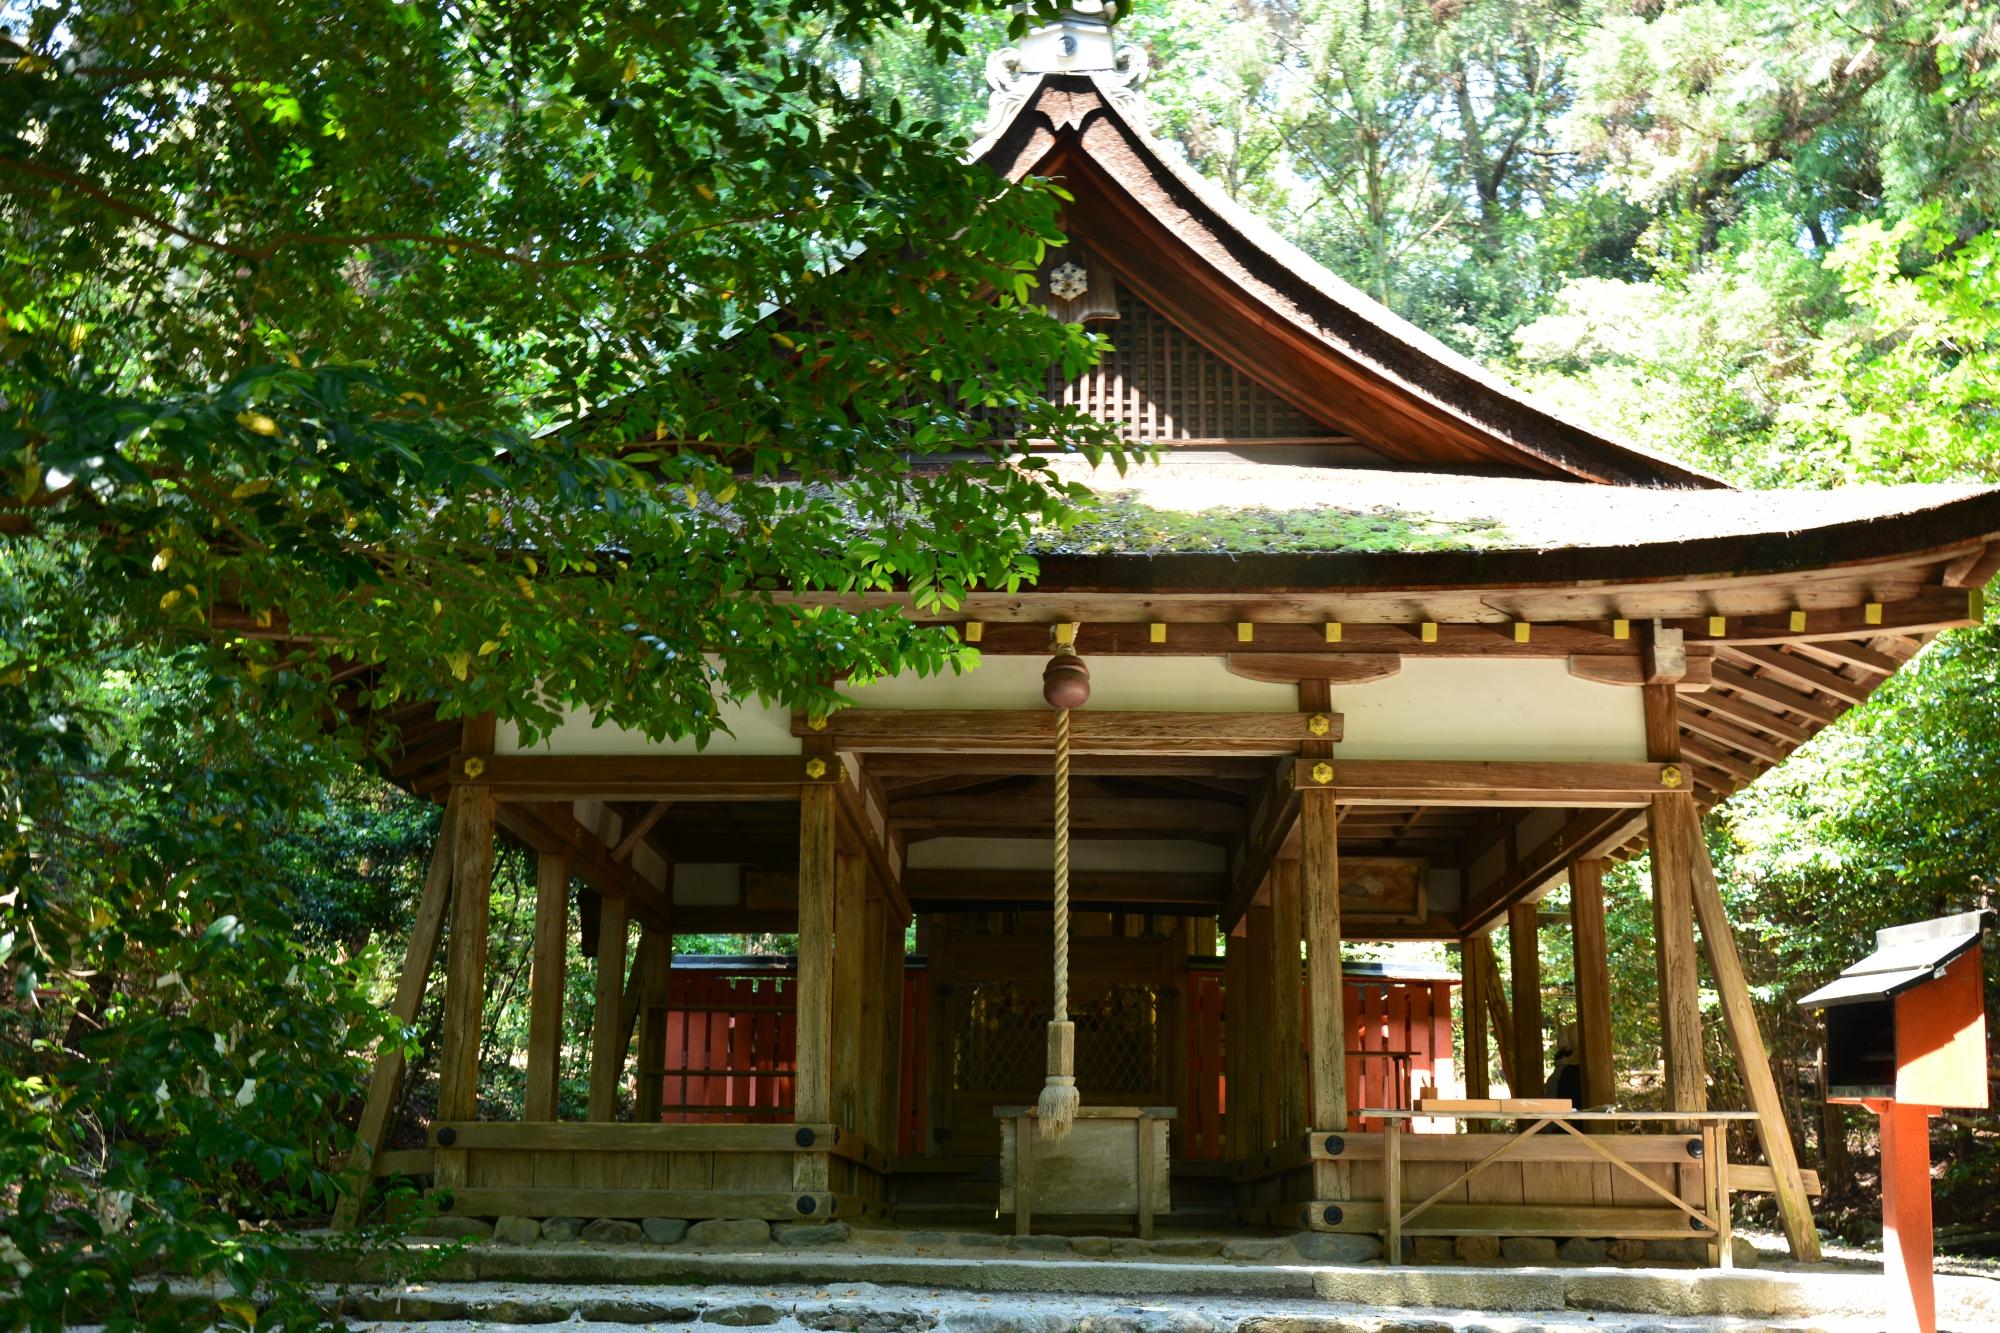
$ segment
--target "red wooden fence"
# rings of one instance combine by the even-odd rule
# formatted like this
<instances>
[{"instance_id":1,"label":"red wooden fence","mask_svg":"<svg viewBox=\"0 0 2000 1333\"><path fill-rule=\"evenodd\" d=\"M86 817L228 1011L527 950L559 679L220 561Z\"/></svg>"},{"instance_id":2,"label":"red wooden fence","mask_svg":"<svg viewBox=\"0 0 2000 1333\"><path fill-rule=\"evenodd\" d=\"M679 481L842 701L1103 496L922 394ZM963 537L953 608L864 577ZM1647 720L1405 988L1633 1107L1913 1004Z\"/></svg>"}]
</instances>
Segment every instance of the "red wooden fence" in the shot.
<instances>
[{"instance_id":1,"label":"red wooden fence","mask_svg":"<svg viewBox=\"0 0 2000 1333\"><path fill-rule=\"evenodd\" d=\"M795 964L789 959L678 957L670 974L661 1117L667 1121L777 1123L791 1118L795 1038ZM1451 996L1457 977L1441 973L1363 972L1372 965L1351 964L1344 989L1350 1106L1408 1106L1417 1088L1455 1084ZM1186 1075L1176 1132L1180 1155L1199 1158L1223 1157L1227 1090L1223 1067L1228 1032L1224 975L1219 960L1191 959L1181 994L1185 999ZM920 1155L927 1143L928 976L920 959L905 970L897 1155Z\"/></svg>"}]
</instances>

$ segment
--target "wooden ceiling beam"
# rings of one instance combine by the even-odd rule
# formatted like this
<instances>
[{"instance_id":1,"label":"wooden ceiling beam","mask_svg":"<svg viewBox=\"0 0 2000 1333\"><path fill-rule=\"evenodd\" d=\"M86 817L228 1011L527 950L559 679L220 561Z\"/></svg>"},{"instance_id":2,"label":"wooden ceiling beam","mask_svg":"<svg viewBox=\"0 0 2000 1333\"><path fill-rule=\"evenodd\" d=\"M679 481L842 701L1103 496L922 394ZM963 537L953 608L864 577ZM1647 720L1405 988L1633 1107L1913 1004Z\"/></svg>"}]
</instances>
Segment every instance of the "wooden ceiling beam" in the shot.
<instances>
[{"instance_id":1,"label":"wooden ceiling beam","mask_svg":"<svg viewBox=\"0 0 2000 1333\"><path fill-rule=\"evenodd\" d=\"M1294 784L1300 791L1331 790L1342 804L1485 806L1629 806L1646 804L1654 796L1679 785L1667 776L1673 766L1656 763L1569 763L1445 761L1378 761L1326 762L1301 759L1293 764Z\"/></svg>"},{"instance_id":2,"label":"wooden ceiling beam","mask_svg":"<svg viewBox=\"0 0 2000 1333\"><path fill-rule=\"evenodd\" d=\"M480 772L471 776L458 766L450 776L455 782L474 781L494 789L502 800L518 802L566 801L572 799L710 801L747 800L798 800L801 786L816 780L807 776L804 756L574 755L497 755L480 757Z\"/></svg>"},{"instance_id":3,"label":"wooden ceiling beam","mask_svg":"<svg viewBox=\"0 0 2000 1333\"><path fill-rule=\"evenodd\" d=\"M1728 665L1718 665L1716 669L1716 684L1724 686L1741 695L1753 696L1776 705L1787 713L1803 716L1822 725L1834 722L1849 706L1844 700L1831 702L1815 698L1772 676L1751 674Z\"/></svg>"},{"instance_id":4,"label":"wooden ceiling beam","mask_svg":"<svg viewBox=\"0 0 2000 1333\"><path fill-rule=\"evenodd\" d=\"M1001 753L983 752L956 754L882 751L869 754L866 769L886 783L915 779L973 777L989 780L996 778L1051 775L1054 764L1049 753ZM1162 754L1105 755L1086 754L1073 756L1072 776L1137 776L1152 775L1211 778L1252 783L1261 782L1269 770L1269 759L1252 756L1217 756Z\"/></svg>"},{"instance_id":5,"label":"wooden ceiling beam","mask_svg":"<svg viewBox=\"0 0 2000 1333\"><path fill-rule=\"evenodd\" d=\"M1295 750L1306 739L1340 740L1341 720L1337 714L1261 713L1123 712L1078 709L1071 713L1071 753L1130 753L1134 752L1277 754ZM795 714L792 730L796 736L823 738L839 751L1053 751L1056 712L1047 708L1015 710L883 709L848 708L818 720Z\"/></svg>"},{"instance_id":6,"label":"wooden ceiling beam","mask_svg":"<svg viewBox=\"0 0 2000 1333\"><path fill-rule=\"evenodd\" d=\"M1947 588L1970 589L1983 589L2000 571L2000 542L1992 542L1963 554L1949 562L1942 572L1941 581Z\"/></svg>"},{"instance_id":7,"label":"wooden ceiling beam","mask_svg":"<svg viewBox=\"0 0 2000 1333\"><path fill-rule=\"evenodd\" d=\"M1195 833L1234 834L1242 828L1242 810L1219 801L1129 797L1109 800L1084 799L1071 802L1070 825L1081 833L1103 830L1151 831L1165 838ZM891 802L888 819L903 830L921 830L949 826L985 825L995 830L1048 827L1052 821L1052 801L1033 796L946 797Z\"/></svg>"},{"instance_id":8,"label":"wooden ceiling beam","mask_svg":"<svg viewBox=\"0 0 2000 1333\"><path fill-rule=\"evenodd\" d=\"M1070 885L1071 902L1081 905L1156 908L1169 912L1181 910L1204 913L1217 911L1227 886L1225 875L1142 871L1085 871L1072 871ZM920 911L984 904L1014 904L1047 905L1053 896L1051 874L1044 870L919 868L905 871L905 885L914 909Z\"/></svg>"},{"instance_id":9,"label":"wooden ceiling beam","mask_svg":"<svg viewBox=\"0 0 2000 1333\"><path fill-rule=\"evenodd\" d=\"M1789 742L1794 747L1810 738L1813 730L1791 720L1779 712L1718 691L1712 691L1686 703L1683 712L1689 707L1707 710L1742 722Z\"/></svg>"},{"instance_id":10,"label":"wooden ceiling beam","mask_svg":"<svg viewBox=\"0 0 2000 1333\"><path fill-rule=\"evenodd\" d=\"M1876 681L1852 679L1805 659L1796 651L1759 647L1743 647L1726 649L1724 655L1727 660L1760 670L1764 675L1784 680L1796 688L1817 691L1850 704L1857 704L1865 700L1875 687Z\"/></svg>"},{"instance_id":11,"label":"wooden ceiling beam","mask_svg":"<svg viewBox=\"0 0 2000 1333\"><path fill-rule=\"evenodd\" d=\"M605 896L625 901L630 914L661 929L682 929L675 924L670 895L625 863L613 860L606 842L576 819L568 803L523 803L503 800L496 805L496 821L537 850L568 856L573 874L578 874Z\"/></svg>"},{"instance_id":12,"label":"wooden ceiling beam","mask_svg":"<svg viewBox=\"0 0 2000 1333\"><path fill-rule=\"evenodd\" d=\"M1679 722L1683 731L1707 737L1771 764L1779 763L1789 754L1791 746L1737 726L1725 720L1685 708L1680 711Z\"/></svg>"},{"instance_id":13,"label":"wooden ceiling beam","mask_svg":"<svg viewBox=\"0 0 2000 1333\"><path fill-rule=\"evenodd\" d=\"M1533 895L1566 872L1571 860L1600 858L1644 832L1646 813L1643 809L1584 810L1577 813L1557 832L1517 858L1513 868L1464 904L1454 919L1460 936L1489 928L1503 916L1511 904Z\"/></svg>"}]
</instances>

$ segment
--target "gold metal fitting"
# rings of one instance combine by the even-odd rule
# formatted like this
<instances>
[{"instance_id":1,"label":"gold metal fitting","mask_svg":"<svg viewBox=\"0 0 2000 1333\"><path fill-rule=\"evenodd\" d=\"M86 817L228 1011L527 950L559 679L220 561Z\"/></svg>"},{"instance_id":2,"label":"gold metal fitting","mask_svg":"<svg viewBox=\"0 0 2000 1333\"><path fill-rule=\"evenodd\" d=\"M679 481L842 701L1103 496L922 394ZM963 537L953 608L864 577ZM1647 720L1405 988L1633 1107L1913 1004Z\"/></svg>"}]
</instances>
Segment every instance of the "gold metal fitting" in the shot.
<instances>
[{"instance_id":1,"label":"gold metal fitting","mask_svg":"<svg viewBox=\"0 0 2000 1333\"><path fill-rule=\"evenodd\" d=\"M819 757L813 757L808 760L805 766L805 771L808 778L815 780L821 779L826 775L828 768L826 761Z\"/></svg>"},{"instance_id":2,"label":"gold metal fitting","mask_svg":"<svg viewBox=\"0 0 2000 1333\"><path fill-rule=\"evenodd\" d=\"M1660 774L1660 781L1663 786L1670 789L1679 787L1685 778L1681 767L1673 765L1667 765L1662 768Z\"/></svg>"},{"instance_id":3,"label":"gold metal fitting","mask_svg":"<svg viewBox=\"0 0 2000 1333\"><path fill-rule=\"evenodd\" d=\"M1309 732L1313 735L1322 737L1328 735L1331 729L1331 718L1323 713L1316 713L1311 716L1307 725Z\"/></svg>"},{"instance_id":4,"label":"gold metal fitting","mask_svg":"<svg viewBox=\"0 0 2000 1333\"><path fill-rule=\"evenodd\" d=\"M1321 785L1328 785L1333 781L1334 771L1332 764L1325 762L1320 762L1315 764L1311 770L1311 776L1315 782Z\"/></svg>"},{"instance_id":5,"label":"gold metal fitting","mask_svg":"<svg viewBox=\"0 0 2000 1333\"><path fill-rule=\"evenodd\" d=\"M468 779L477 779L485 770L486 765L484 759L478 756L470 756L463 761L462 768L464 776Z\"/></svg>"},{"instance_id":6,"label":"gold metal fitting","mask_svg":"<svg viewBox=\"0 0 2000 1333\"><path fill-rule=\"evenodd\" d=\"M829 724L824 716L813 716L807 719L808 729L814 732L823 732Z\"/></svg>"}]
</instances>

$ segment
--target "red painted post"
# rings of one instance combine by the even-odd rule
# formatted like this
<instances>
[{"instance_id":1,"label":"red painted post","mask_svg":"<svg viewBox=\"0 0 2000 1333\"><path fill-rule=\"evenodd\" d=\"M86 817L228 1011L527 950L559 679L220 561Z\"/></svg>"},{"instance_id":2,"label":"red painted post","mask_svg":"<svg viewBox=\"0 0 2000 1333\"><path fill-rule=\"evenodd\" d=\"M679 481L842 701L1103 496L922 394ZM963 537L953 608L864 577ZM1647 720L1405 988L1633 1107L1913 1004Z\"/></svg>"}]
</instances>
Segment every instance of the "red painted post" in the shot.
<instances>
[{"instance_id":1,"label":"red painted post","mask_svg":"<svg viewBox=\"0 0 2000 1333\"><path fill-rule=\"evenodd\" d=\"M1936 1108L1871 1098L1863 1104L1878 1115L1880 1123L1884 1262L1890 1288L1889 1327L1914 1329L1921 1333L1936 1333L1937 1325L1933 1271L1934 1252L1929 1118Z\"/></svg>"}]
</instances>

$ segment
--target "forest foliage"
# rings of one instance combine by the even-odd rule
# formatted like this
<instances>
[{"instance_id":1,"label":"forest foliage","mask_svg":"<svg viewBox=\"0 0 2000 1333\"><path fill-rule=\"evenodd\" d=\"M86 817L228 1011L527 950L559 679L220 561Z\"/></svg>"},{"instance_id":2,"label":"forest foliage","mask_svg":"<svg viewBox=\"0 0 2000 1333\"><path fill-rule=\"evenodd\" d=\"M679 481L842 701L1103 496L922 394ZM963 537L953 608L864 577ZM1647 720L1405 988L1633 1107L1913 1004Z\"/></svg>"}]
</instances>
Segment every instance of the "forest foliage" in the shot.
<instances>
[{"instance_id":1,"label":"forest foliage","mask_svg":"<svg viewBox=\"0 0 2000 1333\"><path fill-rule=\"evenodd\" d=\"M364 1051L380 1037L421 1048L424 1028L386 1034L373 999L412 899L433 817L361 777L364 738L327 721L331 704L435 700L447 716L491 709L535 732L572 707L655 735L706 734L722 697L814 698L830 671L953 670L965 650L892 617L787 611L776 591L909 584L937 604L1034 577L1029 535L1088 502L992 446L978 404L1020 402L1035 434L1117 453L1116 442L1039 394L1046 365L1082 366L1095 344L1021 300L1059 220L1060 190L984 176L953 145L983 114L982 56L1005 41L1010 17L928 0L703 0L678 6L19 1L0 16L0 692L0 1181L0 1259L26 1280L0 1292L0 1326L51 1325L86 1309L122 1324L311 1322L273 1229L330 1207ZM1359 288L1575 415L1748 485L1996 479L2000 472L2000 11L1968 0L1203 0L1141 0L1124 31L1150 50L1152 126L1201 170ZM2000 871L1994 628L1948 634L1876 697L1720 811L1711 831L1771 1027L1809 1042L1788 998L1852 954L1872 926L1972 905ZM1613 884L1621 987L1650 988L1641 877ZM228 1279L224 1308L180 1311L157 1293L162 1266ZM745 486L714 458L716 443L752 448L760 477L793 468L813 487ZM1953 1169L1972 1176L1996 1158L1990 1119L1953 1141ZM1619 1034L1627 1067L1657 1059L1639 1016Z\"/></svg>"}]
</instances>

